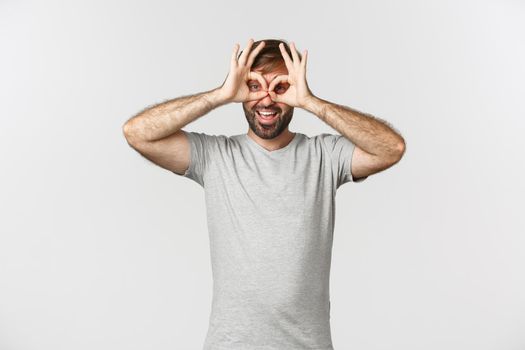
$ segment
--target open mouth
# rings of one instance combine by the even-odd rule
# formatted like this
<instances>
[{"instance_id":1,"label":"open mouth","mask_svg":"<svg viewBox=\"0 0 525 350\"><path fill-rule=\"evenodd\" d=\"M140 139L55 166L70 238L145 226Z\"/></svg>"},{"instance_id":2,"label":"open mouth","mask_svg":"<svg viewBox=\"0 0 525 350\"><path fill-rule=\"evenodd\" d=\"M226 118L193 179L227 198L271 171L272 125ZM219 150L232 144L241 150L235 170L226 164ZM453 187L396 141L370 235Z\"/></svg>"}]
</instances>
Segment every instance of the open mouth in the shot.
<instances>
[{"instance_id":1,"label":"open mouth","mask_svg":"<svg viewBox=\"0 0 525 350\"><path fill-rule=\"evenodd\" d=\"M273 123L277 118L279 114L278 112L264 112L256 111L256 114L261 124L267 124L265 125L273 124Z\"/></svg>"}]
</instances>

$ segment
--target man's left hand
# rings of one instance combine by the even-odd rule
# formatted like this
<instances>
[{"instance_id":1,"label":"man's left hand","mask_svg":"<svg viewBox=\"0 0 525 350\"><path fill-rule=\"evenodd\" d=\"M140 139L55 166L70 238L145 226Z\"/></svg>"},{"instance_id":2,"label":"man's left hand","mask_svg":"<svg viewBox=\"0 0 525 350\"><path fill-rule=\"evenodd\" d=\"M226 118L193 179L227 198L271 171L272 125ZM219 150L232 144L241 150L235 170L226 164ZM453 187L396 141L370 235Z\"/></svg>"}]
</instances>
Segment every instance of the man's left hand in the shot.
<instances>
[{"instance_id":1,"label":"man's left hand","mask_svg":"<svg viewBox=\"0 0 525 350\"><path fill-rule=\"evenodd\" d=\"M306 80L307 49L303 51L302 60L300 59L294 43L290 42L290 47L293 59L287 53L282 42L279 46L288 71L288 75L280 75L274 78L268 88L268 92L271 98L275 102L281 102L293 107L298 107L303 108L309 100L313 98L313 95L308 86ZM274 90L275 86L279 84L283 86L289 85L287 90L284 92L279 92L285 88L280 87L275 91Z\"/></svg>"}]
</instances>

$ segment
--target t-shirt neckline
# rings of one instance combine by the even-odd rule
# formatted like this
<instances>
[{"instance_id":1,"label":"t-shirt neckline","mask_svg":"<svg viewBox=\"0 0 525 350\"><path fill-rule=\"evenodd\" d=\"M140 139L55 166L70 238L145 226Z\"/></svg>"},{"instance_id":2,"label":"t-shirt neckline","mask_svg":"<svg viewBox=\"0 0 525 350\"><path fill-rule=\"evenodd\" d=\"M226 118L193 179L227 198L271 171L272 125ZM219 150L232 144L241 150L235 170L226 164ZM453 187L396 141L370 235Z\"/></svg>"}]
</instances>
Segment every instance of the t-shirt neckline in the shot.
<instances>
[{"instance_id":1,"label":"t-shirt neckline","mask_svg":"<svg viewBox=\"0 0 525 350\"><path fill-rule=\"evenodd\" d=\"M294 136L290 142L288 144L281 148L271 151L267 150L246 134L244 134L244 137L247 141L250 144L261 151L262 152L269 155L273 155L281 153L289 149L292 145L296 143L299 138L299 133L295 131Z\"/></svg>"}]
</instances>

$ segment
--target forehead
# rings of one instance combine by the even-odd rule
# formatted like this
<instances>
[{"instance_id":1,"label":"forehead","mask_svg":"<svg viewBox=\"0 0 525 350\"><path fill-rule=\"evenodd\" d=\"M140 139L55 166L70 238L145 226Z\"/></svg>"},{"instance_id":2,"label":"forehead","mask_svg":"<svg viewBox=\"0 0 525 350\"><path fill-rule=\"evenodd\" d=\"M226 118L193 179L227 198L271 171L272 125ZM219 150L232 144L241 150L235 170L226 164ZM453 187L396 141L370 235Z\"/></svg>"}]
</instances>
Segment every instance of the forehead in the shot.
<instances>
[{"instance_id":1,"label":"forehead","mask_svg":"<svg viewBox=\"0 0 525 350\"><path fill-rule=\"evenodd\" d=\"M269 82L279 75L287 75L288 73L287 68L285 67L279 67L279 68L272 70L272 71L265 74L262 74L261 69L259 69L251 70L254 72L261 74L265 80Z\"/></svg>"}]
</instances>

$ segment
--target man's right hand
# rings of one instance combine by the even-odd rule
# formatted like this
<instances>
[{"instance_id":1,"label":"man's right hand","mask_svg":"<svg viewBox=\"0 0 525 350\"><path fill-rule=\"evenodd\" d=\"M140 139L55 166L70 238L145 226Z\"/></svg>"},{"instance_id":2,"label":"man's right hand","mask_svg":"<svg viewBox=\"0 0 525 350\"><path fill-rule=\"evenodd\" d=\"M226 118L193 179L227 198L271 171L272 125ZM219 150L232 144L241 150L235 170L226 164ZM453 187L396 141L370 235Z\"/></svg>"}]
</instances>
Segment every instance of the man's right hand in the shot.
<instances>
[{"instance_id":1,"label":"man's right hand","mask_svg":"<svg viewBox=\"0 0 525 350\"><path fill-rule=\"evenodd\" d=\"M232 53L230 65L230 71L223 84L219 89L222 99L227 102L246 102L261 99L267 95L268 86L265 79L260 74L250 71L251 67L256 56L263 48L265 44L263 40L251 53L250 50L254 42L251 38L239 58L237 60L239 45L235 44L234 49ZM247 83L252 80L257 80L263 88L263 91L251 91Z\"/></svg>"}]
</instances>

